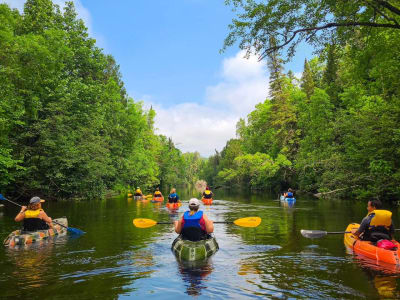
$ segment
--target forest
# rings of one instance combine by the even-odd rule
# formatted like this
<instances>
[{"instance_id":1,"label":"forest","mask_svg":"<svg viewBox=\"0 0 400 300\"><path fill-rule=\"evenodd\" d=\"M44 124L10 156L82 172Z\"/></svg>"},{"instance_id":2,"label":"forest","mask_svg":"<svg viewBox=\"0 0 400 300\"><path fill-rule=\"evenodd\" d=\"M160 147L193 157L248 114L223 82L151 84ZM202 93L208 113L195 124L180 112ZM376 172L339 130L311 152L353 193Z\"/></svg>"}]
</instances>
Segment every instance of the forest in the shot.
<instances>
[{"instance_id":1,"label":"forest","mask_svg":"<svg viewBox=\"0 0 400 300\"><path fill-rule=\"evenodd\" d=\"M63 9L48 0L27 0L22 13L15 9L10 9L5 3L0 5L0 191L15 198L27 198L34 194L49 198L90 198L101 197L108 191L121 191L139 185L145 191L160 185L166 186L193 183L198 169L203 161L198 153L181 153L170 138L155 134L154 123L155 111L151 108L146 110L141 102L135 101L128 96L115 59L96 46L96 41L90 37L83 21L79 19L72 2L67 2Z\"/></svg>"},{"instance_id":2,"label":"forest","mask_svg":"<svg viewBox=\"0 0 400 300\"><path fill-rule=\"evenodd\" d=\"M238 41L242 49L267 61L270 78L268 99L258 104L250 114L237 122L236 138L229 140L223 150L210 157L202 170L202 176L214 186L237 186L260 190L278 191L290 187L305 192L333 193L337 197L400 199L400 148L400 76L400 9L386 1L272 1L250 1L230 0L226 3L236 8L238 17L232 21L231 30L225 41L225 49ZM296 76L292 71L285 72L283 64L294 55L297 47L306 41L316 48L314 58L305 61L302 76Z\"/></svg>"}]
</instances>

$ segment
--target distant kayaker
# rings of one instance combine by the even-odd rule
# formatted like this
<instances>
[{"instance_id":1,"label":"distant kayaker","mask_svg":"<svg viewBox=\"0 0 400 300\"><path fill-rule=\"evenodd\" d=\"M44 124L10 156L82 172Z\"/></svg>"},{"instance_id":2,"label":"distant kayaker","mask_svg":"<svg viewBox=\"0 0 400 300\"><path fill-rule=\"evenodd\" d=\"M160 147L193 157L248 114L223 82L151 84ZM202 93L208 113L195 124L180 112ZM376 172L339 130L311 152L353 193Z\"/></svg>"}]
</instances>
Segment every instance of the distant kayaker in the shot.
<instances>
[{"instance_id":1,"label":"distant kayaker","mask_svg":"<svg viewBox=\"0 0 400 300\"><path fill-rule=\"evenodd\" d=\"M45 230L53 227L52 223L52 219L48 216L41 207L41 203L45 201L36 196L30 199L28 206L22 206L21 210L15 218L16 222L24 221L23 226L23 231L30 231Z\"/></svg>"},{"instance_id":2,"label":"distant kayaker","mask_svg":"<svg viewBox=\"0 0 400 300\"><path fill-rule=\"evenodd\" d=\"M391 217L393 213L387 210L382 210L382 204L380 200L372 200L368 202L367 208L368 212L367 216L363 219L358 229L353 229L352 232L355 236L359 236L363 240L375 242L379 240L384 239L391 240L394 232L394 228Z\"/></svg>"},{"instance_id":3,"label":"distant kayaker","mask_svg":"<svg viewBox=\"0 0 400 300\"><path fill-rule=\"evenodd\" d=\"M207 238L207 235L213 232L214 228L213 222L202 212L204 211L199 211L200 202L197 198L193 198L189 200L189 210L185 212L181 219L179 221L175 221L175 229L176 233L181 234L183 239L186 239L192 241L196 241L201 240Z\"/></svg>"},{"instance_id":4,"label":"distant kayaker","mask_svg":"<svg viewBox=\"0 0 400 300\"><path fill-rule=\"evenodd\" d=\"M168 202L171 203L177 203L179 201L179 197L176 192L176 189L174 188L172 188L168 197Z\"/></svg>"},{"instance_id":5,"label":"distant kayaker","mask_svg":"<svg viewBox=\"0 0 400 300\"><path fill-rule=\"evenodd\" d=\"M155 193L154 191L154 195L152 195L156 198L161 197L163 196L161 192L157 186Z\"/></svg>"},{"instance_id":6,"label":"distant kayaker","mask_svg":"<svg viewBox=\"0 0 400 300\"><path fill-rule=\"evenodd\" d=\"M290 187L286 193L284 193L284 197L287 198L294 198L294 196L293 191Z\"/></svg>"},{"instance_id":7,"label":"distant kayaker","mask_svg":"<svg viewBox=\"0 0 400 300\"><path fill-rule=\"evenodd\" d=\"M143 196L143 194L140 188L141 187L137 187L136 192L135 190L134 196Z\"/></svg>"},{"instance_id":8,"label":"distant kayaker","mask_svg":"<svg viewBox=\"0 0 400 300\"><path fill-rule=\"evenodd\" d=\"M203 197L203 198L207 199L211 199L213 196L213 194L209 187L207 186L205 190L202 195Z\"/></svg>"}]
</instances>

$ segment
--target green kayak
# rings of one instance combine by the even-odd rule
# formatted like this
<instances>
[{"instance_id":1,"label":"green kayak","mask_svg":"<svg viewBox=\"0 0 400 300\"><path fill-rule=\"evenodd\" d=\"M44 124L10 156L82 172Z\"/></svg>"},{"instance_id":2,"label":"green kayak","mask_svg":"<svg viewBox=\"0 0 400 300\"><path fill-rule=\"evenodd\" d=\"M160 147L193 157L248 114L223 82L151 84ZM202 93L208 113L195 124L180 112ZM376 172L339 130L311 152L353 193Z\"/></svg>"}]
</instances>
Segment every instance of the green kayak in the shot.
<instances>
[{"instance_id":1,"label":"green kayak","mask_svg":"<svg viewBox=\"0 0 400 300\"><path fill-rule=\"evenodd\" d=\"M183 240L181 236L179 236L173 241L171 249L179 260L186 261L198 261L203 260L211 256L218 251L219 247L215 237L211 236L207 239L194 242L187 240Z\"/></svg>"}]
</instances>

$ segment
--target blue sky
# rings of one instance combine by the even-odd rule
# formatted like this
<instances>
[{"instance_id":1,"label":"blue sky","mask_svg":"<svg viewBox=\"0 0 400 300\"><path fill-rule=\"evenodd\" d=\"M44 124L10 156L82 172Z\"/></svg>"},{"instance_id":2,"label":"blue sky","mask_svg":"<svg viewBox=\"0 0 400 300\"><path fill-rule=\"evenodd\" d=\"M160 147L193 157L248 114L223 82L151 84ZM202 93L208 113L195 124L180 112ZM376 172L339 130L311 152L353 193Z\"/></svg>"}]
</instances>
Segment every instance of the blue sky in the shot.
<instances>
[{"instance_id":1,"label":"blue sky","mask_svg":"<svg viewBox=\"0 0 400 300\"><path fill-rule=\"evenodd\" d=\"M74 0L79 16L85 21L91 36L97 40L97 45L107 53L113 55L120 67L124 82L129 95L137 101L143 101L146 108L153 106L157 113L155 125L158 133L171 137L182 151L199 151L204 157L221 150L228 139L235 137L236 122L253 110L254 105L264 100L268 93L268 75L265 62L258 62L256 58L244 59L237 46L230 48L223 54L218 53L228 32L228 27L234 15L230 8L224 5L224 0L134 0ZM286 67L296 73L301 73L305 57L311 57L311 47L303 46L298 49L297 55ZM21 9L25 0L0 0L14 7ZM53 2L62 5L63 0L53 0Z\"/></svg>"}]
</instances>

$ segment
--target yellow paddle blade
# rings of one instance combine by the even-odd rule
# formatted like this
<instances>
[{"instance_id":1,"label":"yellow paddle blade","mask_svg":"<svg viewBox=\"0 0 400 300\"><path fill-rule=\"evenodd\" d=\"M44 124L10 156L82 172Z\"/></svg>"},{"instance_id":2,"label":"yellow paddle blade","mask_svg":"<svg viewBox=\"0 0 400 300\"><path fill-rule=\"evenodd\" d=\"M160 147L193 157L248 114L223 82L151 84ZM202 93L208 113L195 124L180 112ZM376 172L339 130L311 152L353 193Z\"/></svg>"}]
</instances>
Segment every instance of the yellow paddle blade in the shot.
<instances>
[{"instance_id":1,"label":"yellow paddle blade","mask_svg":"<svg viewBox=\"0 0 400 300\"><path fill-rule=\"evenodd\" d=\"M154 196L151 194L149 194L144 197L148 198L152 198Z\"/></svg>"},{"instance_id":2,"label":"yellow paddle blade","mask_svg":"<svg viewBox=\"0 0 400 300\"><path fill-rule=\"evenodd\" d=\"M133 225L139 228L148 228L153 226L157 224L157 222L155 220L142 218L135 218L137 219L133 219Z\"/></svg>"},{"instance_id":3,"label":"yellow paddle blade","mask_svg":"<svg viewBox=\"0 0 400 300\"><path fill-rule=\"evenodd\" d=\"M239 226L246 227L257 227L261 222L261 218L259 217L247 217L245 218L241 218L234 221L234 224Z\"/></svg>"}]
</instances>

